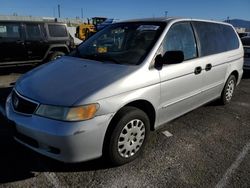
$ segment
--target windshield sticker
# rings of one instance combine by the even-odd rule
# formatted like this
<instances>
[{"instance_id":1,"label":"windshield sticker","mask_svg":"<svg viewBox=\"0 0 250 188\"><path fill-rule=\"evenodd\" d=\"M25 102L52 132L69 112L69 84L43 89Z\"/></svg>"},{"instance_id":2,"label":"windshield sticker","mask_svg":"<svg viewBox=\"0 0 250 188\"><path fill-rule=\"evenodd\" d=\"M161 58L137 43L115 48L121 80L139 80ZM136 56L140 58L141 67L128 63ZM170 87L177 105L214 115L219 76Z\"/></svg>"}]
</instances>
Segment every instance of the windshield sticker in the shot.
<instances>
[{"instance_id":1,"label":"windshield sticker","mask_svg":"<svg viewBox=\"0 0 250 188\"><path fill-rule=\"evenodd\" d=\"M150 30L154 31L158 29L159 27L160 26L152 25L142 25L138 27L137 30L141 31Z\"/></svg>"},{"instance_id":2,"label":"windshield sticker","mask_svg":"<svg viewBox=\"0 0 250 188\"><path fill-rule=\"evenodd\" d=\"M108 50L107 47L98 47L98 53L107 53Z\"/></svg>"},{"instance_id":3,"label":"windshield sticker","mask_svg":"<svg viewBox=\"0 0 250 188\"><path fill-rule=\"evenodd\" d=\"M6 26L0 26L0 33L6 33L7 31L7 30Z\"/></svg>"}]
</instances>

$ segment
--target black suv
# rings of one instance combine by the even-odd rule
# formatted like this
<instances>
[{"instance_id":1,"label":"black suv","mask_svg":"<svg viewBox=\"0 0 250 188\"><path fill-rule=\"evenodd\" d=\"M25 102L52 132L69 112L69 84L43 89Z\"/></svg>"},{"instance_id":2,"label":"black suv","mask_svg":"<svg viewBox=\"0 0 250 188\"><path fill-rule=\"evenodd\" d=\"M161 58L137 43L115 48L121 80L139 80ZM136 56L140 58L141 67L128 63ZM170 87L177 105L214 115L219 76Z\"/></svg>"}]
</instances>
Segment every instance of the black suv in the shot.
<instances>
[{"instance_id":1,"label":"black suv","mask_svg":"<svg viewBox=\"0 0 250 188\"><path fill-rule=\"evenodd\" d=\"M74 44L73 39L70 35L67 30L66 24L57 22L50 22L18 21L0 21L0 66L24 64L31 63L40 63L52 60L57 58L65 54L69 53Z\"/></svg>"}]
</instances>

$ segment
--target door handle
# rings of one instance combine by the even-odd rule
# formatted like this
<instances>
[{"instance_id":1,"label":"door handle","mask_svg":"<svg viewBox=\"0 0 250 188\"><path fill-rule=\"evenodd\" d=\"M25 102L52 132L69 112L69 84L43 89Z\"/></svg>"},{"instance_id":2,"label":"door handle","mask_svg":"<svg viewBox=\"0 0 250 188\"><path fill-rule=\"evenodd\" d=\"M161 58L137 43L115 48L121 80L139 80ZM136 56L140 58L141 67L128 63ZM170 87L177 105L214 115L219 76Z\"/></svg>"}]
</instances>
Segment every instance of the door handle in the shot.
<instances>
[{"instance_id":1,"label":"door handle","mask_svg":"<svg viewBox=\"0 0 250 188\"><path fill-rule=\"evenodd\" d=\"M20 44L24 45L24 41L20 40L18 40L17 39L16 44Z\"/></svg>"},{"instance_id":2,"label":"door handle","mask_svg":"<svg viewBox=\"0 0 250 188\"><path fill-rule=\"evenodd\" d=\"M196 75L201 73L202 71L202 67L198 66L200 67L196 67L194 71L195 76Z\"/></svg>"},{"instance_id":3,"label":"door handle","mask_svg":"<svg viewBox=\"0 0 250 188\"><path fill-rule=\"evenodd\" d=\"M212 68L212 64L207 64L205 68L206 71L210 71Z\"/></svg>"}]
</instances>

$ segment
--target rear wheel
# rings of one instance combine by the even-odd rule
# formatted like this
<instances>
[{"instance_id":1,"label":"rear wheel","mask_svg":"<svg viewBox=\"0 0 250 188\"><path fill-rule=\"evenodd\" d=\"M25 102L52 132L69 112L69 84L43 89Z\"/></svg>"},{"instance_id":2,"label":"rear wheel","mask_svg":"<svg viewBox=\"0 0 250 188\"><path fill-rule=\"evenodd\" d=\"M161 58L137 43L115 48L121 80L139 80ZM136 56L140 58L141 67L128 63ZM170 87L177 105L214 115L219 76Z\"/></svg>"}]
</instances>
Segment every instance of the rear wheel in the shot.
<instances>
[{"instance_id":1,"label":"rear wheel","mask_svg":"<svg viewBox=\"0 0 250 188\"><path fill-rule=\"evenodd\" d=\"M65 53L64 52L56 51L52 53L49 57L49 61L52 61L57 59L65 55Z\"/></svg>"},{"instance_id":2,"label":"rear wheel","mask_svg":"<svg viewBox=\"0 0 250 188\"><path fill-rule=\"evenodd\" d=\"M227 81L222 92L220 101L223 105L228 104L231 100L233 96L236 85L236 79L234 75L230 75L230 76Z\"/></svg>"},{"instance_id":3,"label":"rear wheel","mask_svg":"<svg viewBox=\"0 0 250 188\"><path fill-rule=\"evenodd\" d=\"M116 119L113 123L112 127L113 127L108 144L108 152L107 152L109 160L115 165L119 165L127 163L133 160L138 157L141 153L143 149L147 139L149 132L149 120L146 114L141 110L137 108L133 107L124 107L117 115Z\"/></svg>"}]
</instances>

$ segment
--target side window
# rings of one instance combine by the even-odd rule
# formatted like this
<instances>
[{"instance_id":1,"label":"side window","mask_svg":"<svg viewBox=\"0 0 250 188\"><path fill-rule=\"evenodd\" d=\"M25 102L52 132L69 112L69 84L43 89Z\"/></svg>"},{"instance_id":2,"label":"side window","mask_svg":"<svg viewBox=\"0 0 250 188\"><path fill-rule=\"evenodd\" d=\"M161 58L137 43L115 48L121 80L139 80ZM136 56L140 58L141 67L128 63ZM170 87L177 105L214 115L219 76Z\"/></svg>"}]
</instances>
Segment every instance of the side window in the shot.
<instances>
[{"instance_id":1,"label":"side window","mask_svg":"<svg viewBox=\"0 0 250 188\"><path fill-rule=\"evenodd\" d=\"M194 22L195 27L200 41L200 54L201 56L205 56L214 54L219 53L224 51L225 42L222 33L222 26L221 28L219 24L212 23L198 22Z\"/></svg>"},{"instance_id":2,"label":"side window","mask_svg":"<svg viewBox=\"0 0 250 188\"><path fill-rule=\"evenodd\" d=\"M235 32L232 27L225 25L221 26L223 27L223 35L224 33L225 40L227 43L227 45L225 45L226 49L227 50L231 50L238 49L239 47L239 41L237 36Z\"/></svg>"},{"instance_id":3,"label":"side window","mask_svg":"<svg viewBox=\"0 0 250 188\"><path fill-rule=\"evenodd\" d=\"M65 25L48 24L49 35L52 37L68 37L67 30L65 26Z\"/></svg>"},{"instance_id":4,"label":"side window","mask_svg":"<svg viewBox=\"0 0 250 188\"><path fill-rule=\"evenodd\" d=\"M197 52L196 43L193 31L191 26L190 23L186 22L184 23L178 23L172 26L168 32L164 40L163 46L164 52L169 51L183 51L184 55L184 60L192 59L193 58L197 57Z\"/></svg>"},{"instance_id":5,"label":"side window","mask_svg":"<svg viewBox=\"0 0 250 188\"><path fill-rule=\"evenodd\" d=\"M12 24L4 23L0 23L0 37L3 38L19 38L21 37L20 30L20 25L18 24Z\"/></svg>"},{"instance_id":6,"label":"side window","mask_svg":"<svg viewBox=\"0 0 250 188\"><path fill-rule=\"evenodd\" d=\"M239 42L237 37L233 29L229 26L215 23L195 22L194 21L194 25L198 35L200 42L200 54L201 56L205 56L223 52L230 50L235 49L239 47Z\"/></svg>"},{"instance_id":7,"label":"side window","mask_svg":"<svg viewBox=\"0 0 250 188\"><path fill-rule=\"evenodd\" d=\"M26 30L27 38L30 39L40 39L42 38L40 28L38 24L27 24L26 26Z\"/></svg>"}]
</instances>

